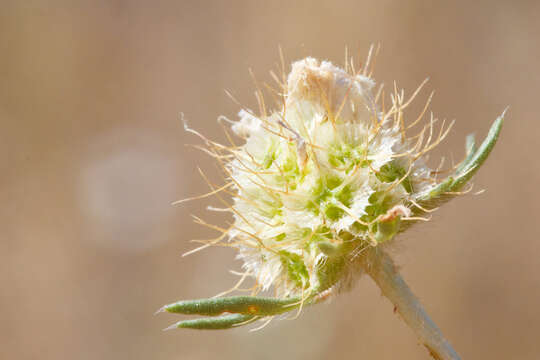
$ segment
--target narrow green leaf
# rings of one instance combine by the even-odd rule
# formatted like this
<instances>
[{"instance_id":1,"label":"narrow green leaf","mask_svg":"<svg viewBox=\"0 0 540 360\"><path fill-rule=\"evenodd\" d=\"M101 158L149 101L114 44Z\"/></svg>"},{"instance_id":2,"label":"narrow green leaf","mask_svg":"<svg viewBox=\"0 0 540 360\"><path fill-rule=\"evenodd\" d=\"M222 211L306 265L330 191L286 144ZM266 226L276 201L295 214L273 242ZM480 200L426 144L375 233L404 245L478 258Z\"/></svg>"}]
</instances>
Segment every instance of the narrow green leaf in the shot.
<instances>
[{"instance_id":1,"label":"narrow green leaf","mask_svg":"<svg viewBox=\"0 0 540 360\"><path fill-rule=\"evenodd\" d=\"M449 200L452 196L442 196L446 193L460 191L465 184L471 179L488 157L498 139L504 120L506 109L493 123L485 139L477 150L475 147L474 135L469 135L466 141L467 155L465 160L459 165L454 174L450 176L433 188L425 195L419 199L422 204L428 208L432 208L434 205L438 205L442 202Z\"/></svg>"},{"instance_id":2,"label":"narrow green leaf","mask_svg":"<svg viewBox=\"0 0 540 360\"><path fill-rule=\"evenodd\" d=\"M494 122L490 129L486 138L464 168L463 168L454 181L450 191L458 191L471 179L488 157L498 139L504 120L506 109Z\"/></svg>"},{"instance_id":3,"label":"narrow green leaf","mask_svg":"<svg viewBox=\"0 0 540 360\"><path fill-rule=\"evenodd\" d=\"M259 317L251 315L233 314L228 315L210 318L205 318L188 320L180 321L163 330L168 330L176 328L184 328L204 330L217 330L228 329L239 326L245 325L254 321Z\"/></svg>"},{"instance_id":4,"label":"narrow green leaf","mask_svg":"<svg viewBox=\"0 0 540 360\"><path fill-rule=\"evenodd\" d=\"M261 315L266 316L280 314L291 310L295 308L300 299L299 297L283 299L263 297L241 296L230 297L179 301L175 303L164 306L160 311L166 311L171 313L192 314L215 316L224 313L232 313L250 315Z\"/></svg>"}]
</instances>

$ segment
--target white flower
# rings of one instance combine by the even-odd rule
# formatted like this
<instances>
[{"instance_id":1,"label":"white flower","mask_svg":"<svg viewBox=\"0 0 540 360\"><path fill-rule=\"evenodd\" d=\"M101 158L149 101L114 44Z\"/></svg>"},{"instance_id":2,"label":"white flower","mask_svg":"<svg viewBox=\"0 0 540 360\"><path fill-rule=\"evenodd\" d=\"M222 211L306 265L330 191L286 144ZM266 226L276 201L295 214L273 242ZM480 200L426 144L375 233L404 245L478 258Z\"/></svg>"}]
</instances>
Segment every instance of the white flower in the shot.
<instances>
[{"instance_id":1,"label":"white flower","mask_svg":"<svg viewBox=\"0 0 540 360\"><path fill-rule=\"evenodd\" d=\"M408 134L403 115L404 108L408 105L402 92L395 91L387 110L378 105L374 94L375 82L364 73L354 74L334 66L330 62L308 58L294 63L283 89L285 93L281 107L273 113L256 115L246 109L239 112L239 121L233 123L232 130L246 143L230 148L207 141L209 151L222 162L230 183L225 188L234 189L233 202L230 209L234 215L234 224L226 232L231 246L237 249L247 274L254 277L263 290L274 287L279 297L321 292L331 287L347 285L351 278L350 260L367 246L377 246L390 240L400 229L401 222L411 219L411 207L417 206L416 200L436 185L431 170L424 165L424 154L445 137L446 131L433 132L433 120L415 136Z\"/></svg>"}]
</instances>

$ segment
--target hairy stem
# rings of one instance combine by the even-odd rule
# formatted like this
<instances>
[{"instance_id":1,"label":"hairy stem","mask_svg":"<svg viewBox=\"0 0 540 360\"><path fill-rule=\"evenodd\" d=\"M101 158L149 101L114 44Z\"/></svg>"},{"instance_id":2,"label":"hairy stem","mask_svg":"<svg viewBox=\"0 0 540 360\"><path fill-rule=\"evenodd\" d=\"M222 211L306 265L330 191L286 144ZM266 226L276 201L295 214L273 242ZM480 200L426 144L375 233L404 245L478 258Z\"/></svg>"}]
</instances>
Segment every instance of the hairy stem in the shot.
<instances>
[{"instance_id":1,"label":"hairy stem","mask_svg":"<svg viewBox=\"0 0 540 360\"><path fill-rule=\"evenodd\" d=\"M366 272L376 283L382 291L383 295L389 299L394 305L395 311L399 313L407 325L413 330L420 341L426 347L433 358L439 360L458 360L461 358L444 337L440 330L426 312L422 305L410 289L399 273L391 257L381 249L376 247L371 247L366 250L362 259L362 264Z\"/></svg>"}]
</instances>

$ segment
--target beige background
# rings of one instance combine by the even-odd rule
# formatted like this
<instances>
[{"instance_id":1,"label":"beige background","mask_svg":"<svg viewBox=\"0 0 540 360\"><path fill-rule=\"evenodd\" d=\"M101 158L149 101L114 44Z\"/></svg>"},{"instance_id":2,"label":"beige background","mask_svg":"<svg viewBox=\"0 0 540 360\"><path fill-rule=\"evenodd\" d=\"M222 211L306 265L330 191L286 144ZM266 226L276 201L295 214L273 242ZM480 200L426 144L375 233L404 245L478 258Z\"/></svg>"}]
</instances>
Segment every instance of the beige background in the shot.
<instances>
[{"instance_id":1,"label":"beige background","mask_svg":"<svg viewBox=\"0 0 540 360\"><path fill-rule=\"evenodd\" d=\"M255 106L254 87L247 70L250 66L261 80L269 80L268 71L276 65L280 43L288 61L311 55L342 64L346 45L363 57L372 41L383 44L374 76L390 86L393 80L410 92L429 75L428 90L436 90L432 108L436 115L458 121L438 153L461 158L465 134L474 132L483 137L492 121L507 105L511 106L500 143L475 181L477 189L486 188L484 195L463 197L442 208L431 223L413 228L400 239L397 248L404 275L441 328L465 359L540 359L540 242L538 238L539 130L540 3L536 1L222 1L80 1L1 1L0 22L0 359L429 359L409 329L392 312L392 308L368 278L361 279L355 289L327 304L308 309L295 321L276 321L260 332L251 333L245 328L224 332L160 331L179 317L152 313L163 304L179 299L210 296L231 286L235 278L226 271L240 267L231 250L219 248L181 259L180 254L192 248L189 239L212 237L214 233L190 223L191 212L222 224L226 218L204 212L213 199L174 207L169 202L207 191L195 168L200 165L216 182L220 176L214 164L202 154L185 146L198 140L183 132L178 113L183 112L191 125L214 139L226 141L215 119L221 114L234 118L239 108L222 92L226 87L247 106Z\"/></svg>"}]
</instances>

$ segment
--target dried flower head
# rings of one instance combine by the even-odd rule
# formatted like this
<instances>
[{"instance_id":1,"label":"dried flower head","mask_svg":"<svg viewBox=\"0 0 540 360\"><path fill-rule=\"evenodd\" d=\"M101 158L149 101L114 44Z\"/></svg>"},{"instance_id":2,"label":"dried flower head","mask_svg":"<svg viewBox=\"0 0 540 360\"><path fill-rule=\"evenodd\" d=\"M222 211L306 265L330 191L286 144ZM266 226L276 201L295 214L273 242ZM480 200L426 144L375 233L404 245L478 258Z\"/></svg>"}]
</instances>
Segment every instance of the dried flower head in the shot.
<instances>
[{"instance_id":1,"label":"dried flower head","mask_svg":"<svg viewBox=\"0 0 540 360\"><path fill-rule=\"evenodd\" d=\"M211 225L197 218L197 222L221 231L221 236L198 249L224 242L238 251L238 258L244 261L241 281L249 276L255 279L254 295L261 290L274 289L276 298L237 297L191 302L181 302L164 307L166 311L215 315L228 311L237 315L179 322L176 327L220 328L240 325L258 318L274 315L316 302L341 289L349 287L356 276L362 272L356 260L366 249L387 244L400 232L413 222L428 220L426 214L434 210L436 205L459 193L489 152L499 131L502 120L495 124L489 149L480 154L469 140L467 159L452 170L454 175L442 180L438 179L439 169L433 170L426 165L426 155L443 140L452 126L433 118L423 121L431 96L419 116L407 120L404 112L424 83L408 98L394 86L390 104L385 104L382 86L375 92L375 81L370 77L369 58L364 68L356 72L351 64L342 69L329 62L308 58L293 63L288 77L279 82L279 110L268 111L261 92L257 92L260 108L259 115L247 109L240 110L238 121L229 121L233 132L242 139L242 143L225 146L209 140L186 126L187 130L200 136L207 146L204 150L218 160L226 174L227 183L220 187L210 184L212 192L221 198L221 192L233 195L232 203L223 210L233 213L234 223L225 229ZM205 306L215 310L205 312L200 309Z\"/></svg>"}]
</instances>

